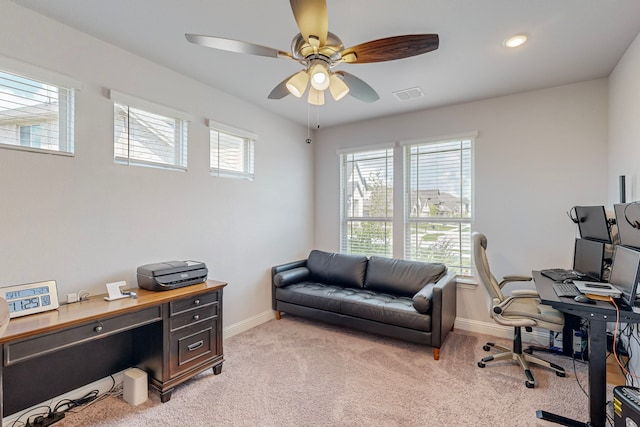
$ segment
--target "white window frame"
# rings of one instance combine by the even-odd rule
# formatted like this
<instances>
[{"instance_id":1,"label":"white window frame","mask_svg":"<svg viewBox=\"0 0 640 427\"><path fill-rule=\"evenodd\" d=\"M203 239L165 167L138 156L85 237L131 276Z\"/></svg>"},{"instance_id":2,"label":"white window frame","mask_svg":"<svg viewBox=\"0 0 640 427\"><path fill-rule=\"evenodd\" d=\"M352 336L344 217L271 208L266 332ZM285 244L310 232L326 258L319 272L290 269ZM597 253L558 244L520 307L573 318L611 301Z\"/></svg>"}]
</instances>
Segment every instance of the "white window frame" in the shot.
<instances>
[{"instance_id":1,"label":"white window frame","mask_svg":"<svg viewBox=\"0 0 640 427\"><path fill-rule=\"evenodd\" d=\"M224 124L212 120L208 120L208 124L210 131L210 174L215 177L242 179L246 180L253 181L255 177L255 146L258 136L252 132L246 131ZM240 163L233 168L224 166L220 164L221 157L226 154L221 151L220 140L220 133L237 140L238 144L235 148L239 154Z\"/></svg>"},{"instance_id":2,"label":"white window frame","mask_svg":"<svg viewBox=\"0 0 640 427\"><path fill-rule=\"evenodd\" d=\"M40 119L38 115L16 120L14 137L8 138L14 143L0 143L0 148L66 156L74 156L74 129L75 107L75 92L82 89L82 83L70 77L7 57L0 56L0 71L11 76L24 79L53 88L57 90L57 102L55 111L56 121L48 125ZM25 126L41 125L45 124L41 137L46 148L23 145L21 143L21 128ZM54 141L58 148L50 148L50 141ZM3 117L3 110L0 110L0 123ZM0 105L4 96L0 93ZM53 135L57 134L57 138Z\"/></svg>"},{"instance_id":3,"label":"white window frame","mask_svg":"<svg viewBox=\"0 0 640 427\"><path fill-rule=\"evenodd\" d=\"M173 170L186 171L188 164L188 125L192 118L189 114L183 112L154 102L149 101L127 94L113 90L110 90L110 98L114 104L114 162L117 164L159 168ZM141 158L143 156L135 156L130 149L129 141L126 142L127 156L119 155L117 148L119 136L115 129L122 126L117 122L118 118L115 110L120 108L126 111L128 120L127 127L129 124L129 114L132 109L142 114L149 114L161 116L174 121L174 130L172 142L173 144L174 158L170 161L152 160Z\"/></svg>"},{"instance_id":4,"label":"white window frame","mask_svg":"<svg viewBox=\"0 0 640 427\"><path fill-rule=\"evenodd\" d=\"M356 155L364 155L377 152L384 153L387 166L391 160L391 168L385 168L385 179L384 184L393 188L395 155L393 143L372 147L362 147L356 150L342 150L337 152L340 158L340 186L341 190L340 203L340 244L341 252L368 255L393 256L394 250L394 219L393 214L394 196L386 195L387 207L392 209L382 216L353 215L354 193L361 191L357 187L363 187L355 184L355 179L351 179L351 188L348 187L349 174L348 167ZM377 240L381 240L383 251L363 251L353 247L349 242L350 232L354 223L369 224L369 226L382 225L384 234ZM361 178L366 181L366 176Z\"/></svg>"},{"instance_id":5,"label":"white window frame","mask_svg":"<svg viewBox=\"0 0 640 427\"><path fill-rule=\"evenodd\" d=\"M366 218L366 220L378 221L383 220L392 222L392 257L410 259L407 244L410 240L408 235L411 225L419 222L446 223L458 225L468 231L468 236L458 239L460 246L457 250L465 261L462 267L457 264L447 266L453 271L459 273L458 278L464 280L473 278L474 270L470 236L474 218L474 151L477 132L468 132L460 134L406 141L378 146L360 147L353 149L338 150L340 165L340 249L342 253L349 253L346 234L349 221L354 220L362 221L362 218L352 218L347 215L347 196L349 192L346 187L345 174L345 155L363 154L374 150L385 149L393 149L393 182L393 213L391 217L385 218ZM411 146L455 141L466 140L470 141L470 186L469 193L460 198L468 196L470 213L468 217L411 218L410 212L409 181L410 166L407 154Z\"/></svg>"},{"instance_id":6,"label":"white window frame","mask_svg":"<svg viewBox=\"0 0 640 427\"><path fill-rule=\"evenodd\" d=\"M404 150L404 174L405 178L404 189L405 204L403 225L405 230L404 241L404 258L409 259L436 262L455 259L447 264L449 269L457 272L459 277L471 278L474 274L474 269L471 244L471 235L473 222L474 202L474 149L477 132L418 140L407 141L400 143ZM410 178L412 163L410 157L412 148L422 146L429 146L439 144L462 142L469 141L468 148L464 148L461 143L458 149L438 151L438 152L451 151L458 153L466 152L469 157L468 174L466 178L470 180L470 184L464 184L461 177L458 190L460 194L456 196L457 204L461 206L461 212L459 216L428 216L418 217L412 216L411 195L412 189L410 183ZM410 249L412 228L426 224L432 224L436 227L448 226L457 227L457 243L451 250L452 254L436 254L435 259L421 259L410 254ZM464 156L461 154L459 170L462 178L463 160ZM462 215L463 210L468 210L468 215ZM468 204L462 203L468 197Z\"/></svg>"}]
</instances>

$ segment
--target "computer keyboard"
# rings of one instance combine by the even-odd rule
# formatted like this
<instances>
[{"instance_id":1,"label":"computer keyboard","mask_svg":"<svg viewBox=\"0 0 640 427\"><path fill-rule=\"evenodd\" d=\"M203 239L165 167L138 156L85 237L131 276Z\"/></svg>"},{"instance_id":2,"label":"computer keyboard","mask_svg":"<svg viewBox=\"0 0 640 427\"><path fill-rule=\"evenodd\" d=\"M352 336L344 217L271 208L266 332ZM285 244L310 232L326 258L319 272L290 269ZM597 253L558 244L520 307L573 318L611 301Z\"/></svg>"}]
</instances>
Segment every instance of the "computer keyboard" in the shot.
<instances>
[{"instance_id":1,"label":"computer keyboard","mask_svg":"<svg viewBox=\"0 0 640 427\"><path fill-rule=\"evenodd\" d=\"M573 283L553 283L553 288L555 292L558 297L574 297L582 294Z\"/></svg>"},{"instance_id":2,"label":"computer keyboard","mask_svg":"<svg viewBox=\"0 0 640 427\"><path fill-rule=\"evenodd\" d=\"M575 271L562 269L558 268L551 269L541 270L541 274L547 277L556 282L561 282L565 280L572 280L579 279L579 275Z\"/></svg>"}]
</instances>

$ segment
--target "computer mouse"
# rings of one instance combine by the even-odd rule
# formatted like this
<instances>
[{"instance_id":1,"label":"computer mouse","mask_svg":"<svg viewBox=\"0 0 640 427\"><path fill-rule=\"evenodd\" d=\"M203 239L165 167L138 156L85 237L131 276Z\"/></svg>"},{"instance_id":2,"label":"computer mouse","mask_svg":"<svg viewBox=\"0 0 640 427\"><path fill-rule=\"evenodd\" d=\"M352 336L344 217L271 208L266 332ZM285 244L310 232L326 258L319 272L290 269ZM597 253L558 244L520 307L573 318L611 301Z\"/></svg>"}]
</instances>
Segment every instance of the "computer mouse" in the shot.
<instances>
[{"instance_id":1,"label":"computer mouse","mask_svg":"<svg viewBox=\"0 0 640 427\"><path fill-rule=\"evenodd\" d=\"M595 304L596 302L596 301L590 298L585 295L577 295L579 296L575 296L574 299L575 301L580 303Z\"/></svg>"}]
</instances>

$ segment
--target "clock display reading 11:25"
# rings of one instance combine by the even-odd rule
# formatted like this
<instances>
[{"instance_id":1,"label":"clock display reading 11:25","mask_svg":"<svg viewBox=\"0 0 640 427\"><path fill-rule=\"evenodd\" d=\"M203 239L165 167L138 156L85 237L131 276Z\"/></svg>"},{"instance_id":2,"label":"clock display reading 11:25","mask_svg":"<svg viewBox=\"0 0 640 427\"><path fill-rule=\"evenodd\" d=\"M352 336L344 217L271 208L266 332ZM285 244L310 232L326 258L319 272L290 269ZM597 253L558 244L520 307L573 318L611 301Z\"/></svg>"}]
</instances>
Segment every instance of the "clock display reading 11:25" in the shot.
<instances>
[{"instance_id":1,"label":"clock display reading 11:25","mask_svg":"<svg viewBox=\"0 0 640 427\"><path fill-rule=\"evenodd\" d=\"M56 281L47 281L28 284L10 286L0 289L0 296L4 297L8 304L11 318L57 309L59 306Z\"/></svg>"}]
</instances>

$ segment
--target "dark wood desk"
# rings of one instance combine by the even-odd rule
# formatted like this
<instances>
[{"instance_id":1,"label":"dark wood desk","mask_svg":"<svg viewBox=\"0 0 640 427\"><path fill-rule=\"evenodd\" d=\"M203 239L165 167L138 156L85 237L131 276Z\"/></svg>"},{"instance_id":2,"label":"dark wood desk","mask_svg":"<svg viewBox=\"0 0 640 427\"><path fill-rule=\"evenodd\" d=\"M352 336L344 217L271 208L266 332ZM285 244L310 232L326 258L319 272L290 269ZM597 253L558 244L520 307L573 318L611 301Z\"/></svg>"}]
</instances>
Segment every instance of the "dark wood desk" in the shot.
<instances>
[{"instance_id":1,"label":"dark wood desk","mask_svg":"<svg viewBox=\"0 0 640 427\"><path fill-rule=\"evenodd\" d=\"M543 303L551 306L562 312L583 318L588 322L588 349L589 371L589 414L590 420L583 422L574 420L544 411L538 411L537 417L568 426L591 427L605 427L606 423L606 359L607 353L606 326L607 322L616 322L616 309L610 302L599 301L595 304L587 304L575 302L572 298L558 297L552 287L552 281L537 271L533 271L533 278L538 292ZM620 323L640 323L640 312L637 307L630 311L621 309L619 319Z\"/></svg>"},{"instance_id":2,"label":"dark wood desk","mask_svg":"<svg viewBox=\"0 0 640 427\"><path fill-rule=\"evenodd\" d=\"M130 367L139 367L148 373L151 387L159 391L162 402L168 401L175 386L210 368L218 375L221 371L223 361L222 332L222 292L226 283L210 280L203 283L167 291L155 292L139 289L137 299L130 298L107 302L99 295L78 303L63 305L58 310L12 319L0 339L3 357L0 367L0 415L9 415Z\"/></svg>"}]
</instances>

